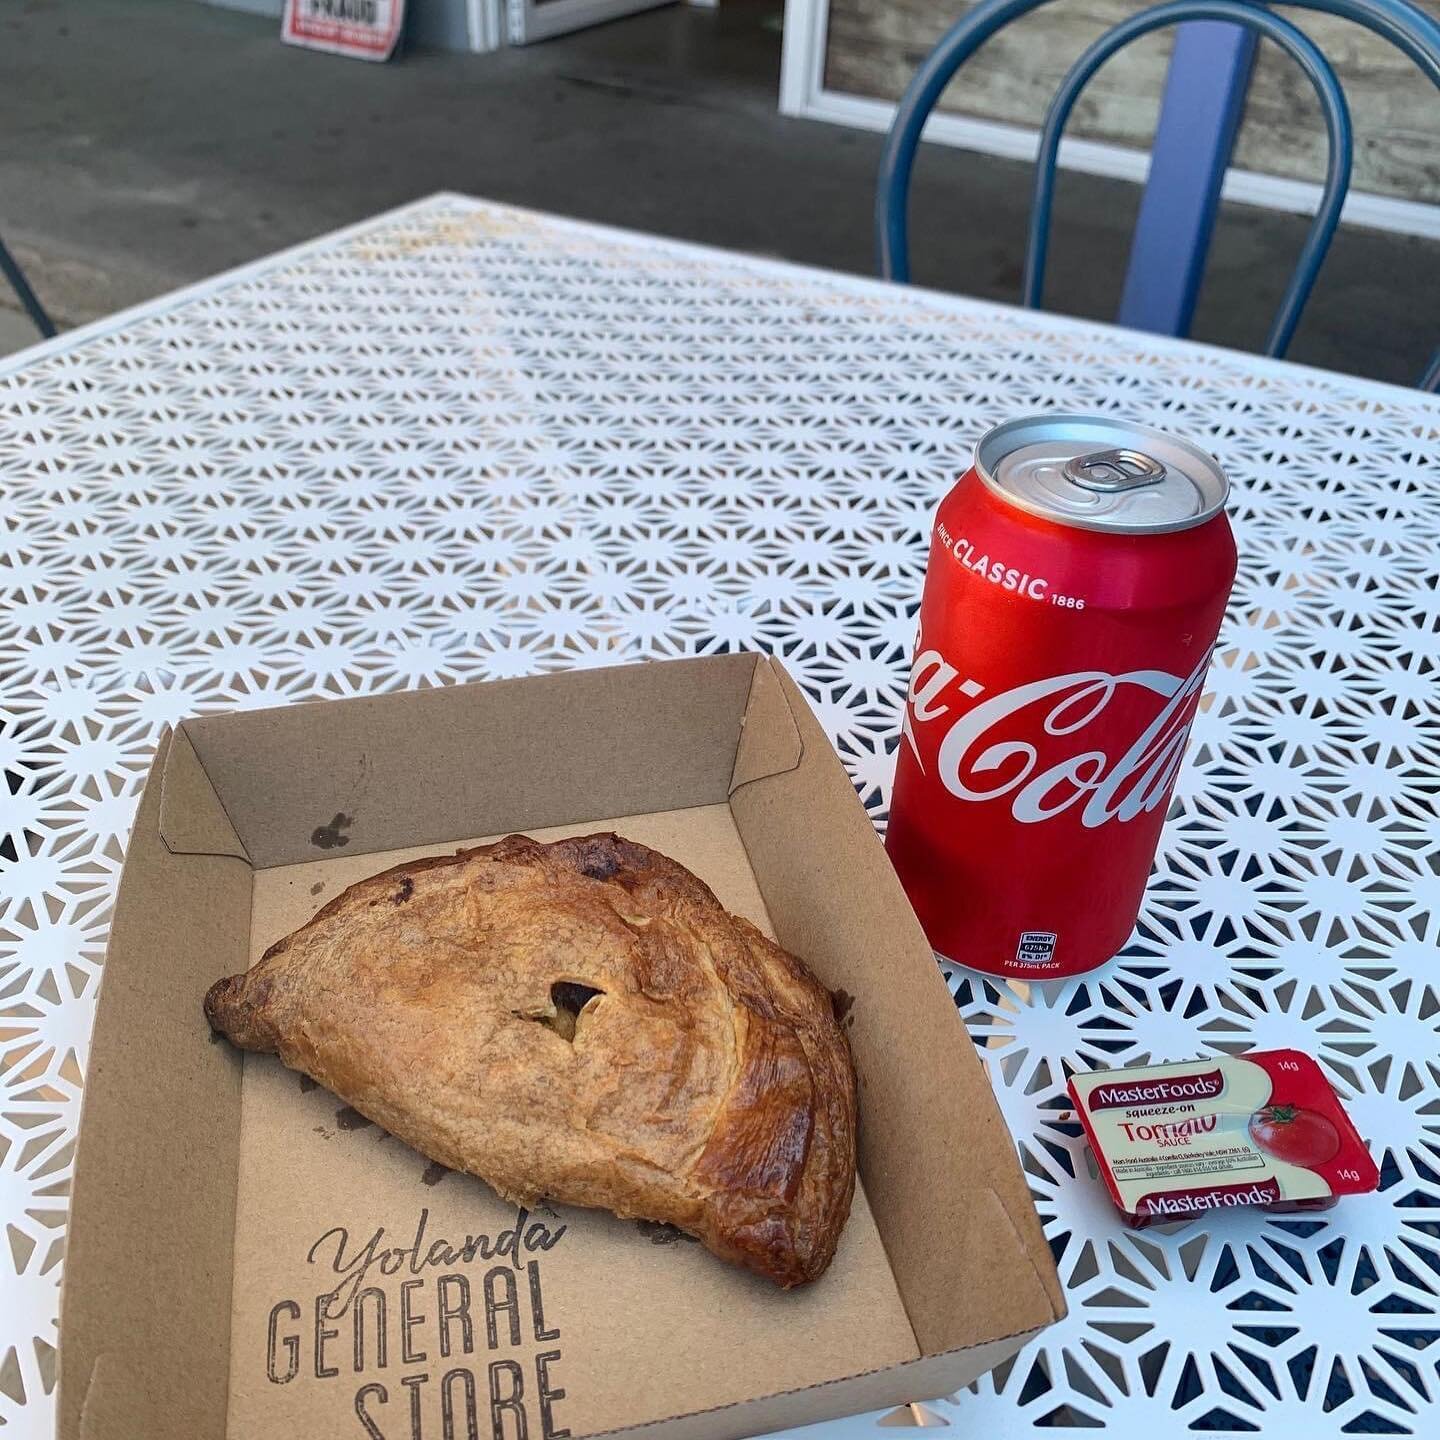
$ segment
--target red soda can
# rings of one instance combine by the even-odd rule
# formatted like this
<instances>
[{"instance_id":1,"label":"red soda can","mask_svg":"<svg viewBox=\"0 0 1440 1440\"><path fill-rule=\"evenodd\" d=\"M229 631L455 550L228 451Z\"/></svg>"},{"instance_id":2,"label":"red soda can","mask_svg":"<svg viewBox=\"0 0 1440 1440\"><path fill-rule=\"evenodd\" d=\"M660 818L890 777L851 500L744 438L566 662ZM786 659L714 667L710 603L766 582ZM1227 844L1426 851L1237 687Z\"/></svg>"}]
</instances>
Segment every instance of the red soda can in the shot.
<instances>
[{"instance_id":1,"label":"red soda can","mask_svg":"<svg viewBox=\"0 0 1440 1440\"><path fill-rule=\"evenodd\" d=\"M890 811L886 848L935 951L944 959L991 974L1040 979L1081 974L1113 958L1133 929L1236 568L1236 548L1224 510L1229 485L1217 462L1199 448L1155 430L1103 416L1044 415L1003 423L977 442L974 463L939 505L932 538Z\"/></svg>"}]
</instances>

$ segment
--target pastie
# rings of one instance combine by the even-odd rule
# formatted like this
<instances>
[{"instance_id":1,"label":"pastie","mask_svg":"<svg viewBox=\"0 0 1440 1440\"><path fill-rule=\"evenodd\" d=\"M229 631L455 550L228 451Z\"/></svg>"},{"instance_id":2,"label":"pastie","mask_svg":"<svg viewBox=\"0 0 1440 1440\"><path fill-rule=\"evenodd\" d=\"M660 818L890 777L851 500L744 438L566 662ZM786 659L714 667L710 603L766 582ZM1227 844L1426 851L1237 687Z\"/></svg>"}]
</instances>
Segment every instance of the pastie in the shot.
<instances>
[{"instance_id":1,"label":"pastie","mask_svg":"<svg viewBox=\"0 0 1440 1440\"><path fill-rule=\"evenodd\" d=\"M210 1024L241 1048L274 1053L434 1161L478 1176L516 1204L542 1198L675 1225L699 1238L713 1253L789 1287L819 1277L833 1256L851 1202L856 1164L856 1086L851 1058L828 992L799 961L722 906L706 886L678 862L611 833L542 844L516 834L489 846L404 864L348 888L247 971L215 983L203 1001Z\"/></svg>"}]
</instances>

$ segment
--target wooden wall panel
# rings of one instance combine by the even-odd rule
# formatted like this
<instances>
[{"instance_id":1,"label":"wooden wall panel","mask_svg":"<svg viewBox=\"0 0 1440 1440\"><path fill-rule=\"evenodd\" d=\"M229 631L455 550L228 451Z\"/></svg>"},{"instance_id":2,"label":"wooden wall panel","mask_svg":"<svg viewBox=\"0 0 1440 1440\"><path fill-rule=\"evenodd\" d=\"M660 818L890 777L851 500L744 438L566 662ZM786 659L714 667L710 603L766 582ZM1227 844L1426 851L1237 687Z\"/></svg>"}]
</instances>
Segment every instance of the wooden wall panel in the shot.
<instances>
[{"instance_id":1,"label":"wooden wall panel","mask_svg":"<svg viewBox=\"0 0 1440 1440\"><path fill-rule=\"evenodd\" d=\"M1403 55L1367 31L1332 17L1281 7L1281 12L1304 28L1336 66L1351 106L1357 139L1354 189L1440 204L1440 94ZM1002 31L965 67L942 101L943 108L973 116L1037 127L1060 77L1082 48L1112 23L1142 6L1118 0L1056 0ZM827 89L894 100L917 65L959 9L933 0L831 0L825 71ZM1237 149L1237 165L1284 177L1317 180L1323 176L1326 137L1312 90L1299 69L1272 46L1263 44ZM1171 44L1168 34L1146 37L1113 60L1092 83L1077 106L1068 134L1143 148L1153 132ZM1440 0L1419 0L1430 13L1440 15Z\"/></svg>"}]
</instances>

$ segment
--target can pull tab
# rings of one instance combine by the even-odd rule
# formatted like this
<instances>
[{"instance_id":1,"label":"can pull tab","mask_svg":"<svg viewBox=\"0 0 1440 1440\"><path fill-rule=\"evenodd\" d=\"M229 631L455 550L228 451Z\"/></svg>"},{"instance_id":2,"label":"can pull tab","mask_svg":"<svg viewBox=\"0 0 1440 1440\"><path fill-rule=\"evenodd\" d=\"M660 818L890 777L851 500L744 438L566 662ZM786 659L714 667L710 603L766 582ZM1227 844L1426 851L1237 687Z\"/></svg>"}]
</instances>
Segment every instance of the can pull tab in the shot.
<instances>
[{"instance_id":1,"label":"can pull tab","mask_svg":"<svg viewBox=\"0 0 1440 1440\"><path fill-rule=\"evenodd\" d=\"M1090 453L1072 458L1064 466L1064 474L1067 479L1083 488L1100 493L1118 493L1158 483L1166 477L1166 467L1154 458L1133 449L1120 448Z\"/></svg>"}]
</instances>

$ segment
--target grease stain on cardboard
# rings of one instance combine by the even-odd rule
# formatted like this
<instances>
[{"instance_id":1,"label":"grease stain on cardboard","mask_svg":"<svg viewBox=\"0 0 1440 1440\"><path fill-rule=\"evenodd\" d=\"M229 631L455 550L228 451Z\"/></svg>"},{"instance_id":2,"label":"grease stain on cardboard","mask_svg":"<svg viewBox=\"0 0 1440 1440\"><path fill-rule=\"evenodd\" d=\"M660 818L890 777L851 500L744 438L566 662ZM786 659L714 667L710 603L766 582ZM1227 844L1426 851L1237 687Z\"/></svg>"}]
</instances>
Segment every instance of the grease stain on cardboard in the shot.
<instances>
[{"instance_id":1,"label":"grease stain on cardboard","mask_svg":"<svg viewBox=\"0 0 1440 1440\"><path fill-rule=\"evenodd\" d=\"M353 824L353 816L338 811L328 823L323 823L315 827L311 834L311 844L318 848L327 850L347 846L350 842L350 837L341 833Z\"/></svg>"}]
</instances>

